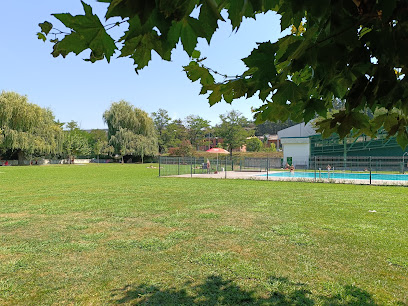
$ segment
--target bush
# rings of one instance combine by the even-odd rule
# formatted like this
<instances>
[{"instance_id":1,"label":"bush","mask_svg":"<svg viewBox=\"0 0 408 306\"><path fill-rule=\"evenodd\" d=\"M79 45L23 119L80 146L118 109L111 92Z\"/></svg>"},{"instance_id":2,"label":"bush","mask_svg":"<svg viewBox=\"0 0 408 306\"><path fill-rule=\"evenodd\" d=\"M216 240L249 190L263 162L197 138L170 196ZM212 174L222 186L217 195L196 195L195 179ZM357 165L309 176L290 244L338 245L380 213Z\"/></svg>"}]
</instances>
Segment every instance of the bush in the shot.
<instances>
[{"instance_id":1,"label":"bush","mask_svg":"<svg viewBox=\"0 0 408 306\"><path fill-rule=\"evenodd\" d=\"M193 155L194 151L194 150L189 140L183 140L179 147L171 148L168 150L169 156L189 156Z\"/></svg>"},{"instance_id":2,"label":"bush","mask_svg":"<svg viewBox=\"0 0 408 306\"><path fill-rule=\"evenodd\" d=\"M260 140L256 137L251 137L253 138L247 139L246 146L246 150L249 152L258 152L262 150L263 144L261 140Z\"/></svg>"}]
</instances>

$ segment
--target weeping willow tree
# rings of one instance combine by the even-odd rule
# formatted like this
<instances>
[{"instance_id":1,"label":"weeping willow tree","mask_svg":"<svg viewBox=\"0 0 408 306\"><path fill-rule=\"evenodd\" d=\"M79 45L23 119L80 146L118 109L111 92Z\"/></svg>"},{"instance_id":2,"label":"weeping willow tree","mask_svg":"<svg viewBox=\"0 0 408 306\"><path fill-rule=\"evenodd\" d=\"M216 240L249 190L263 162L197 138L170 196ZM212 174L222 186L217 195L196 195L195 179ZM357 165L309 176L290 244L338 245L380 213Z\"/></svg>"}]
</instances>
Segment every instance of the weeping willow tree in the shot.
<instances>
[{"instance_id":1,"label":"weeping willow tree","mask_svg":"<svg viewBox=\"0 0 408 306\"><path fill-rule=\"evenodd\" d=\"M25 157L32 158L33 155L57 154L62 151L63 135L62 130L60 125L54 121L54 117L51 111L40 107L34 104L29 103L27 97L18 94L14 92L7 92L3 91L0 95L0 151L10 151L18 156L19 165L22 165Z\"/></svg>"},{"instance_id":2,"label":"weeping willow tree","mask_svg":"<svg viewBox=\"0 0 408 306\"><path fill-rule=\"evenodd\" d=\"M124 100L112 104L109 110L104 113L103 117L108 126L108 134L109 142L114 148L115 154L121 156L122 162L125 155L139 156L143 160L144 156L153 156L157 154L158 142L153 121L146 112L133 106Z\"/></svg>"}]
</instances>

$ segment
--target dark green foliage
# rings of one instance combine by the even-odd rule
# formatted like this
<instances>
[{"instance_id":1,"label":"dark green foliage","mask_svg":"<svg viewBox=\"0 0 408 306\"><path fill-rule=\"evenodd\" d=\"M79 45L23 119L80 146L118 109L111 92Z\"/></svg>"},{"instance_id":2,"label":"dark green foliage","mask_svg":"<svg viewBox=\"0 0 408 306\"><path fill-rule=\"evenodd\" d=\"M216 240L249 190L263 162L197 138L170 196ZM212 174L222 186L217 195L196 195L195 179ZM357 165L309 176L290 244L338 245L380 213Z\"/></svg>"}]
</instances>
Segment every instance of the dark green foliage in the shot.
<instances>
[{"instance_id":1,"label":"dark green foliage","mask_svg":"<svg viewBox=\"0 0 408 306\"><path fill-rule=\"evenodd\" d=\"M217 125L215 129L216 135L223 139L223 147L232 153L232 149L237 149L244 145L248 136L251 136L252 132L249 127L250 123L240 112L234 110L224 115L220 115L221 124Z\"/></svg>"},{"instance_id":2,"label":"dark green foliage","mask_svg":"<svg viewBox=\"0 0 408 306\"><path fill-rule=\"evenodd\" d=\"M167 110L161 109L160 108L157 112L153 112L152 115L153 120L158 136L158 143L159 153L163 153L165 150L166 146L165 131L167 127L170 123L171 119L169 115Z\"/></svg>"},{"instance_id":3,"label":"dark green foliage","mask_svg":"<svg viewBox=\"0 0 408 306\"><path fill-rule=\"evenodd\" d=\"M176 119L171 122L163 132L163 139L165 144L165 148L168 149L172 147L179 147L183 140L187 139L188 131L181 120L180 119Z\"/></svg>"},{"instance_id":4,"label":"dark green foliage","mask_svg":"<svg viewBox=\"0 0 408 306\"><path fill-rule=\"evenodd\" d=\"M210 122L196 115L190 115L186 117L186 126L188 130L188 138L192 146L198 149L198 146L201 145L205 144L205 136L208 131L209 131L210 126Z\"/></svg>"},{"instance_id":5,"label":"dark green foliage","mask_svg":"<svg viewBox=\"0 0 408 306\"><path fill-rule=\"evenodd\" d=\"M98 129L94 129L90 131L88 141L90 147L92 151L92 156L97 157L100 155L109 155L110 151L114 148L109 148L108 141L107 133L106 130Z\"/></svg>"},{"instance_id":6,"label":"dark green foliage","mask_svg":"<svg viewBox=\"0 0 408 306\"><path fill-rule=\"evenodd\" d=\"M246 150L249 152L257 152L262 150L263 146L263 144L261 140L260 141L257 137L254 137L247 139L246 144Z\"/></svg>"},{"instance_id":7,"label":"dark green foliage","mask_svg":"<svg viewBox=\"0 0 408 306\"><path fill-rule=\"evenodd\" d=\"M391 136L397 134L398 143L404 148L408 143L408 102L408 84L406 80L408 57L408 41L407 37L408 21L408 0L349 0L345 1L251 0L158 0L152 1L110 0L98 0L109 4L105 18L119 17L123 20L112 25L129 24L128 29L121 38L112 39L89 5L83 3L85 14L81 16L73 16L69 14L59 14L53 15L72 31L61 40L54 40L54 56L65 56L71 52L78 54L86 49L91 49L90 62L105 58L109 61L115 50L120 48L121 56L133 58L137 70L147 66L151 58L151 52L155 50L164 60L170 60L171 52L179 41L193 60L184 68L191 81L201 81L201 94L209 93L208 99L211 105L223 100L230 104L236 98L258 96L265 103L254 112L258 123L268 120L274 121L291 119L296 122L313 120L317 115L324 116L333 106L332 101L338 99L344 101L344 108L335 117L331 117L318 123L319 129L325 136L337 131L342 137L354 129L373 136L382 125ZM281 30L292 26L292 33L274 42L261 42L244 61L248 69L239 76L227 77L221 82L216 81L211 70L204 65L204 59L195 51L198 38L204 38L209 42L220 22L224 20L220 13L226 9L234 30L238 29L244 17L255 18L258 13L274 11L281 15ZM373 113L380 108L386 109L386 115L373 121L367 114L367 108ZM43 40L50 32L50 23L40 23L41 31L37 37ZM194 9L199 10L198 17L192 14Z\"/></svg>"},{"instance_id":8,"label":"dark green foliage","mask_svg":"<svg viewBox=\"0 0 408 306\"><path fill-rule=\"evenodd\" d=\"M169 155L172 156L190 156L193 154L194 150L193 146L191 145L190 141L185 139L186 140L181 141L180 145L177 147L173 147L169 149Z\"/></svg>"},{"instance_id":9,"label":"dark green foliage","mask_svg":"<svg viewBox=\"0 0 408 306\"><path fill-rule=\"evenodd\" d=\"M281 121L276 122L266 121L256 126L255 133L256 136L263 136L266 134L275 135L279 131L283 129L287 128L296 124L296 123L290 120L285 121L287 122L279 122Z\"/></svg>"}]
</instances>

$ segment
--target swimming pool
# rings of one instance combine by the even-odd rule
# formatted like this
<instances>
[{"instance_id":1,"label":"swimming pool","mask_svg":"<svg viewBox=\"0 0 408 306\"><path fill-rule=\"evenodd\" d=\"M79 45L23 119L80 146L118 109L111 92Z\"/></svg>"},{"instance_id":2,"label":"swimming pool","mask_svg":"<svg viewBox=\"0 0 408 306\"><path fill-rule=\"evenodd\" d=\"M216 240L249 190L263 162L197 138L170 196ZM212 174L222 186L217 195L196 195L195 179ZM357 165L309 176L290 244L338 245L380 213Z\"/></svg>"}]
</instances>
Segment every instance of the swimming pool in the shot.
<instances>
[{"instance_id":1,"label":"swimming pool","mask_svg":"<svg viewBox=\"0 0 408 306\"><path fill-rule=\"evenodd\" d=\"M329 172L325 171L320 173L316 172L316 179L333 179L356 180L370 180L370 173L347 173ZM281 172L269 173L268 176L271 177L294 178L315 178L315 172L296 172L292 173L284 171L286 172ZM408 181L408 174L385 174L371 173L371 180L379 180L402 181ZM263 174L260 176L267 176L267 174Z\"/></svg>"}]
</instances>

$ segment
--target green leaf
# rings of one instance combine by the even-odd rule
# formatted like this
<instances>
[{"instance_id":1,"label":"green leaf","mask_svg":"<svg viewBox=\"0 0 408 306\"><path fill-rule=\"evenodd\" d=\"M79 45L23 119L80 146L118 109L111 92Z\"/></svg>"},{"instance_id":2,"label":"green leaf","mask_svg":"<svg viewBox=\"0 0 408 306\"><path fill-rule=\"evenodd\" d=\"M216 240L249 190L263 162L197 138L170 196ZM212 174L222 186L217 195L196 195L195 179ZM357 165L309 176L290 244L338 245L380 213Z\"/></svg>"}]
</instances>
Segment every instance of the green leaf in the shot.
<instances>
[{"instance_id":1,"label":"green leaf","mask_svg":"<svg viewBox=\"0 0 408 306\"><path fill-rule=\"evenodd\" d=\"M213 91L210 95L209 98L209 102L210 106L212 106L218 102L219 102L221 101L222 95L220 90L220 86L215 86L217 87L214 87Z\"/></svg>"},{"instance_id":2,"label":"green leaf","mask_svg":"<svg viewBox=\"0 0 408 306\"><path fill-rule=\"evenodd\" d=\"M312 98L304 105L304 112L303 117L305 122L309 122L311 120L315 118L316 114L318 114L322 116L326 115L327 111L326 102L324 101L325 100Z\"/></svg>"},{"instance_id":3,"label":"green leaf","mask_svg":"<svg viewBox=\"0 0 408 306\"><path fill-rule=\"evenodd\" d=\"M273 96L272 98L274 102L282 105L286 105L288 101L296 101L302 97L302 93L299 87L293 82L287 80L276 86L277 91Z\"/></svg>"},{"instance_id":4,"label":"green leaf","mask_svg":"<svg viewBox=\"0 0 408 306\"><path fill-rule=\"evenodd\" d=\"M269 42L259 44L258 48L253 50L249 56L243 60L243 61L249 69L256 69L253 74L254 81L258 83L258 86L262 89L267 88L269 82L273 82L277 75L277 72L274 61L275 59L274 55L276 51L276 46L275 46Z\"/></svg>"},{"instance_id":5,"label":"green leaf","mask_svg":"<svg viewBox=\"0 0 408 306\"><path fill-rule=\"evenodd\" d=\"M218 7L217 2L214 0L205 0L205 3L204 1L203 6L208 6L213 15L217 18L215 19L219 19L223 21L224 21L224 19L221 15L220 10Z\"/></svg>"},{"instance_id":6,"label":"green leaf","mask_svg":"<svg viewBox=\"0 0 408 306\"><path fill-rule=\"evenodd\" d=\"M190 17L183 19L182 23L181 32L181 39L183 46L184 50L188 53L189 56L192 56L192 54L197 44L197 35L192 26L193 24L197 22L197 20L191 17Z\"/></svg>"},{"instance_id":7,"label":"green leaf","mask_svg":"<svg viewBox=\"0 0 408 306\"><path fill-rule=\"evenodd\" d=\"M214 84L214 79L210 72L206 68L199 66L195 61L191 61L189 65L184 67L184 71L186 71L187 75L190 80L194 82L198 80L199 79L201 79L200 83L204 86L207 85Z\"/></svg>"},{"instance_id":8,"label":"green leaf","mask_svg":"<svg viewBox=\"0 0 408 306\"><path fill-rule=\"evenodd\" d=\"M372 31L372 28L364 27L363 27L359 33L359 37L361 38L365 35Z\"/></svg>"},{"instance_id":9,"label":"green leaf","mask_svg":"<svg viewBox=\"0 0 408 306\"><path fill-rule=\"evenodd\" d=\"M200 58L201 54L201 52L197 50L194 50L192 54L192 58L196 59Z\"/></svg>"},{"instance_id":10,"label":"green leaf","mask_svg":"<svg viewBox=\"0 0 408 306\"><path fill-rule=\"evenodd\" d=\"M151 59L151 54L152 50L160 50L161 46L160 42L157 39L157 33L153 32L150 32L144 35L134 38L125 45L122 50L121 57L130 55L131 53L131 57L134 61L134 64L137 65L136 71L143 68L148 65L148 64Z\"/></svg>"},{"instance_id":11,"label":"green leaf","mask_svg":"<svg viewBox=\"0 0 408 306\"><path fill-rule=\"evenodd\" d=\"M82 2L85 11L85 15L72 16L71 14L55 14L54 16L61 21L64 25L73 30L73 32L65 37L54 45L53 57L61 55L64 57L71 52L73 52L77 55L86 49L91 49L91 55L89 60L93 62L105 58L109 62L116 49L115 41L108 35L105 29L97 16L92 13L92 8L84 2Z\"/></svg>"},{"instance_id":12,"label":"green leaf","mask_svg":"<svg viewBox=\"0 0 408 306\"><path fill-rule=\"evenodd\" d=\"M213 34L218 27L218 20L225 21L221 15L215 0L205 0L200 8L200 12L199 16L200 26L202 30L203 36L209 44Z\"/></svg>"},{"instance_id":13,"label":"green leaf","mask_svg":"<svg viewBox=\"0 0 408 306\"><path fill-rule=\"evenodd\" d=\"M43 40L45 43L46 39L46 36L42 33L38 32L37 35L37 36L39 40Z\"/></svg>"},{"instance_id":14,"label":"green leaf","mask_svg":"<svg viewBox=\"0 0 408 306\"><path fill-rule=\"evenodd\" d=\"M246 2L245 0L235 0L230 2L230 6L228 10L229 18L231 21L232 26L234 30L238 28L239 28L240 25L242 21L243 16L243 12L245 8Z\"/></svg>"},{"instance_id":15,"label":"green leaf","mask_svg":"<svg viewBox=\"0 0 408 306\"><path fill-rule=\"evenodd\" d=\"M44 23L40 23L39 25L41 29L41 33L42 32L46 35L48 35L51 30L52 30L53 26L50 22L46 21Z\"/></svg>"},{"instance_id":16,"label":"green leaf","mask_svg":"<svg viewBox=\"0 0 408 306\"><path fill-rule=\"evenodd\" d=\"M399 130L397 135L396 138L397 142L401 147L404 151L408 144L408 134L406 130L407 129L402 129L404 130Z\"/></svg>"},{"instance_id":17,"label":"green leaf","mask_svg":"<svg viewBox=\"0 0 408 306\"><path fill-rule=\"evenodd\" d=\"M119 17L124 18L128 17L132 18L137 15L141 19L142 24L146 22L152 13L155 8L155 1L137 0L112 0L108 8L106 15L105 14L106 19L119 16Z\"/></svg>"},{"instance_id":18,"label":"green leaf","mask_svg":"<svg viewBox=\"0 0 408 306\"><path fill-rule=\"evenodd\" d=\"M58 57L60 55L65 58L71 51L77 55L81 53L83 51L88 48L88 45L84 37L79 34L74 32L72 34L65 36L65 38L55 44L53 50L52 54L54 57Z\"/></svg>"},{"instance_id":19,"label":"green leaf","mask_svg":"<svg viewBox=\"0 0 408 306\"><path fill-rule=\"evenodd\" d=\"M168 32L167 36L168 36L167 40L168 40L170 44L174 44L174 45L178 43L180 39L182 27L182 22L179 22L173 21L171 26Z\"/></svg>"}]
</instances>

